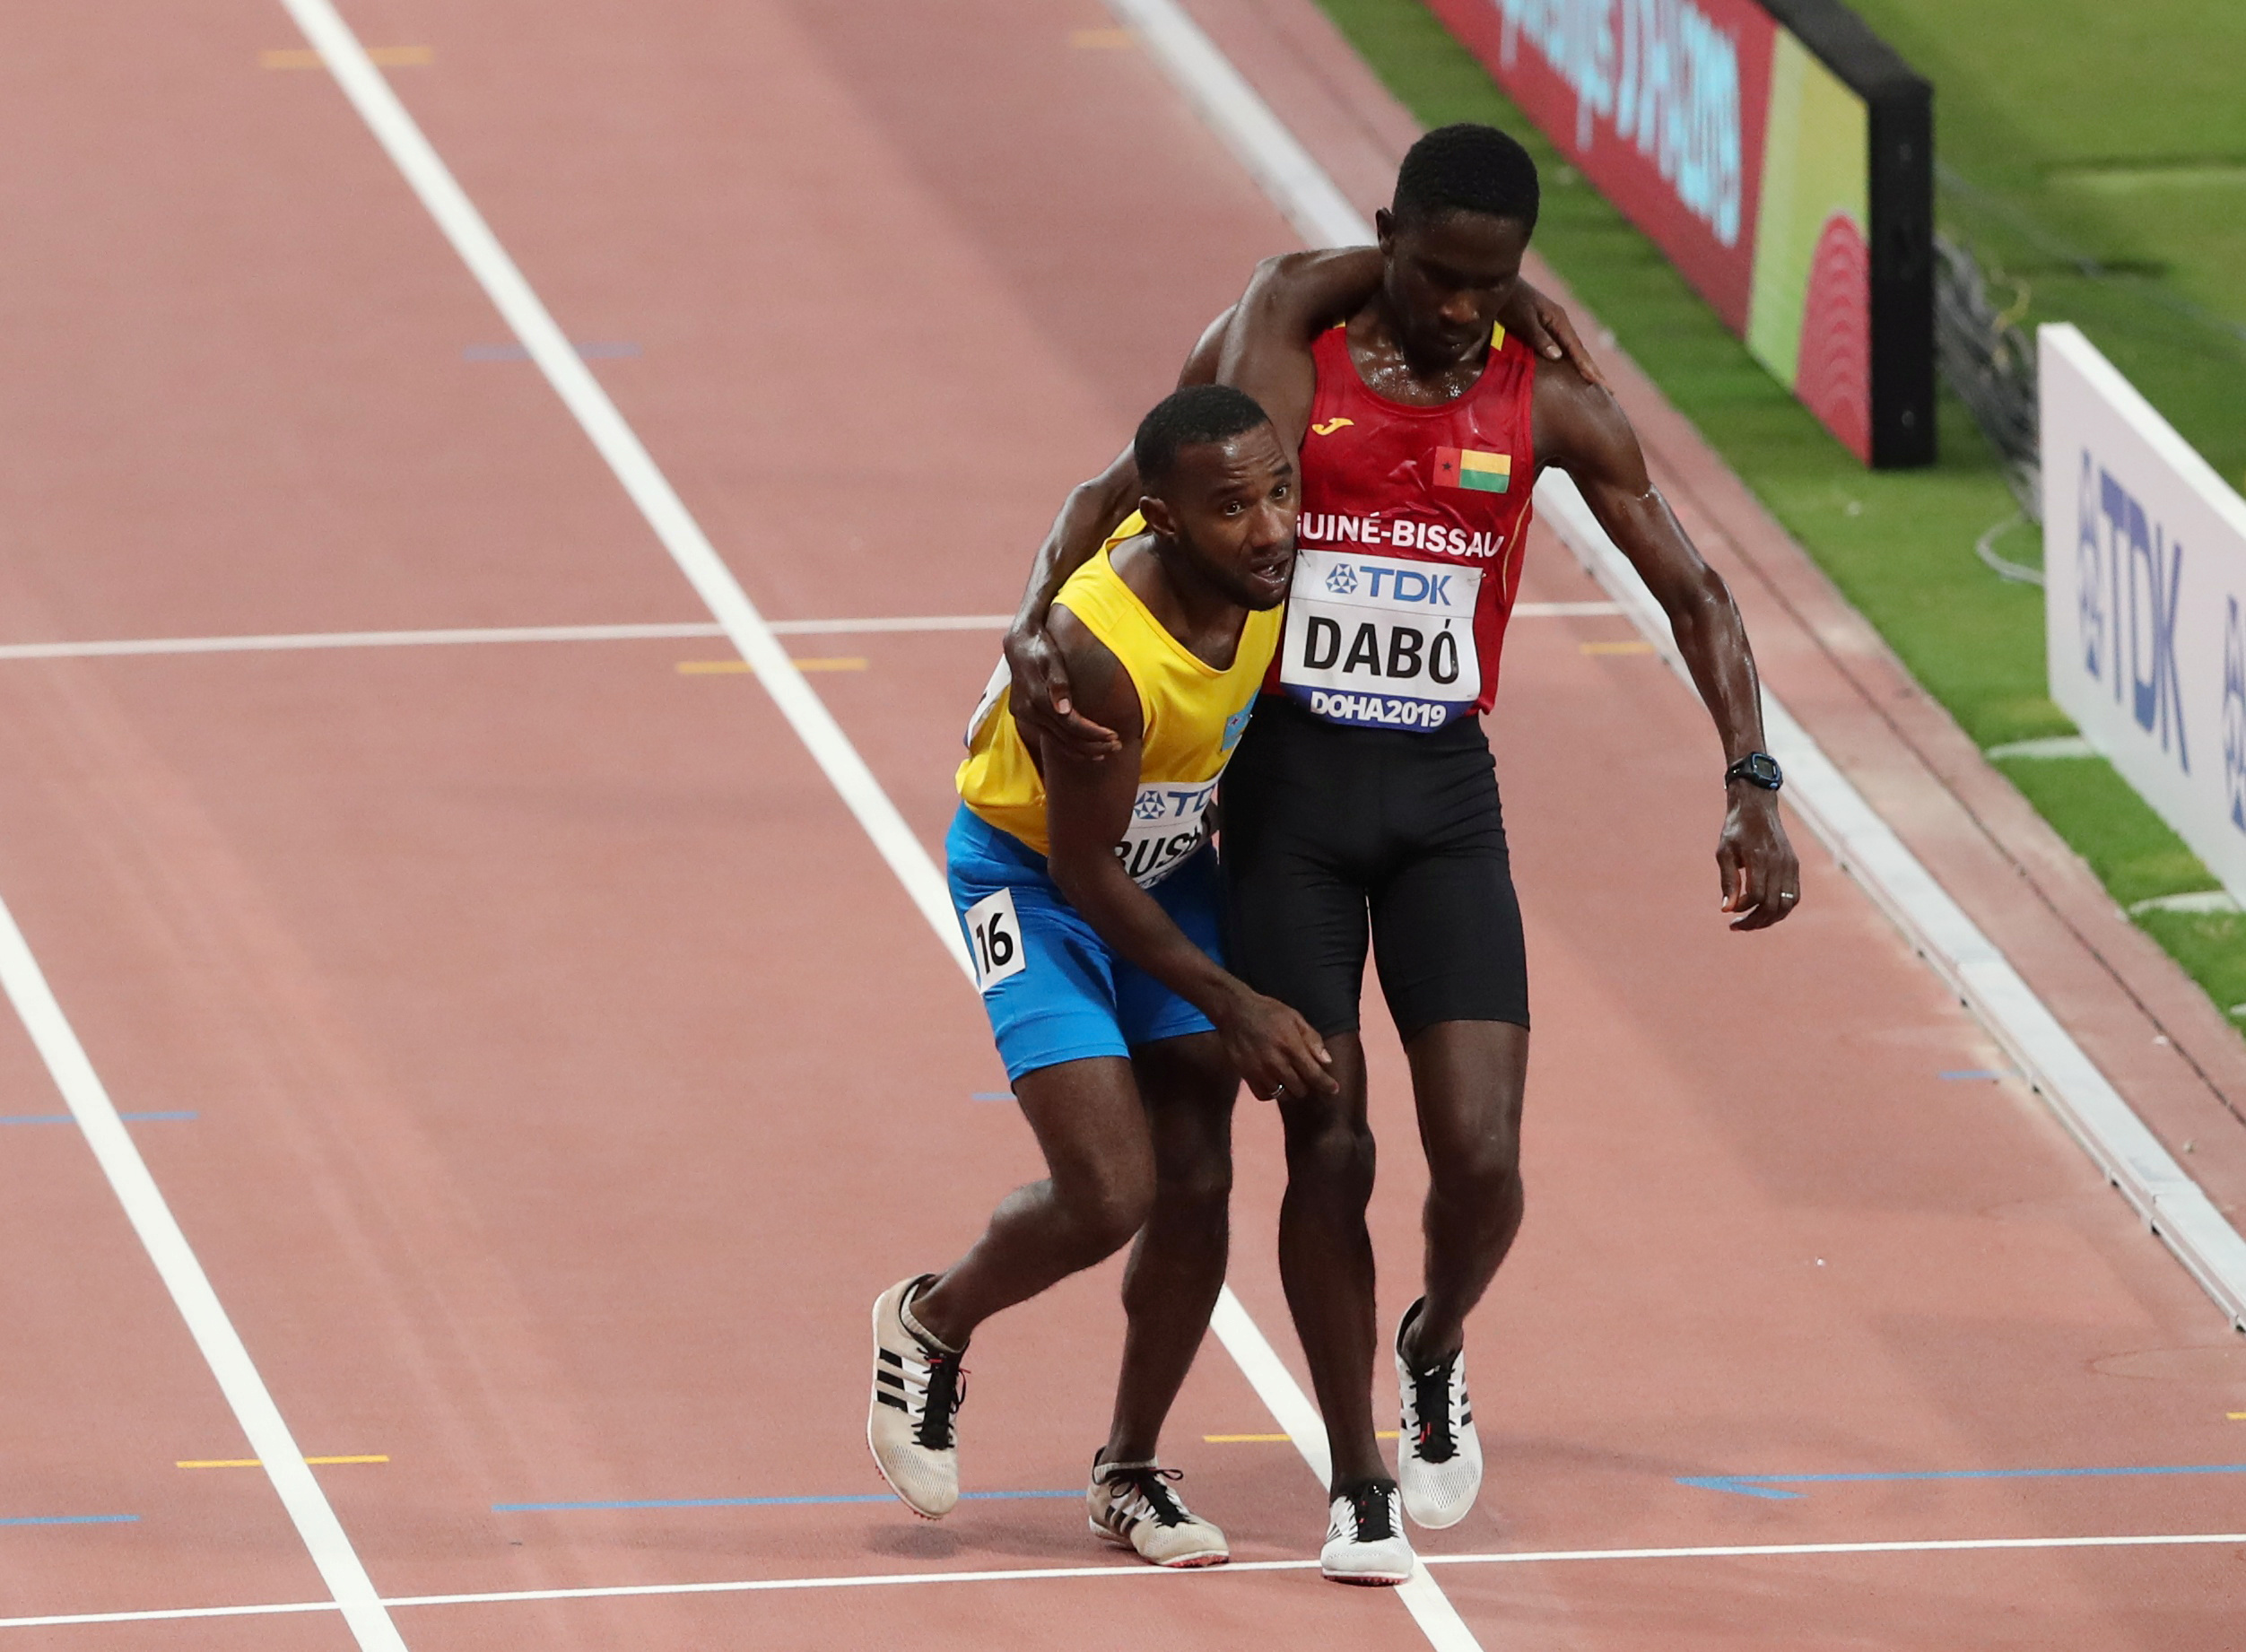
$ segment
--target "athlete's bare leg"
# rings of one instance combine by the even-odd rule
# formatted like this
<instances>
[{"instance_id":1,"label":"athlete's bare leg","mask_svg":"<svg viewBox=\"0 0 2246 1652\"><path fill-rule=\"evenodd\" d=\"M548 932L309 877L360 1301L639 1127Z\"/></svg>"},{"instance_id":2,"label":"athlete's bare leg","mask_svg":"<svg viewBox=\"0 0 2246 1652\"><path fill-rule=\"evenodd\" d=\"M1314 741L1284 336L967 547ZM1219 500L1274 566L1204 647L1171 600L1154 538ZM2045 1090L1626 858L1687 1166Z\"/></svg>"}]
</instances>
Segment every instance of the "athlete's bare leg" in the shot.
<instances>
[{"instance_id":1,"label":"athlete's bare leg","mask_svg":"<svg viewBox=\"0 0 2246 1652\"><path fill-rule=\"evenodd\" d=\"M1436 1023L1423 1030L1407 1043L1421 1137L1430 1169L1430 1188L1423 1209L1425 1307L1414 1326L1407 1359L1414 1364L1426 1364L1460 1349L1465 1317L1478 1302L1513 1243L1523 1217L1524 1196L1519 1167L1519 1132L1528 1048L1528 1029L1502 1022L1459 1021Z\"/></svg>"},{"instance_id":2,"label":"athlete's bare leg","mask_svg":"<svg viewBox=\"0 0 2246 1652\"><path fill-rule=\"evenodd\" d=\"M1142 1227L1154 1197L1154 1152L1130 1061L1118 1056L1067 1062L1023 1075L1014 1091L1051 1170L1048 1178L1016 1188L1000 1203L986 1230L963 1258L910 1302L912 1317L929 1334L953 1349L962 1348L981 1321L1113 1255Z\"/></svg>"},{"instance_id":3,"label":"athlete's bare leg","mask_svg":"<svg viewBox=\"0 0 2246 1652\"><path fill-rule=\"evenodd\" d=\"M1364 1218L1374 1179L1375 1148L1366 1118L1364 1062L1359 1035L1346 1032L1325 1036L1339 1091L1330 1096L1283 1095L1279 1102L1285 1135L1288 1182L1281 1210L1279 1253L1283 1284L1311 1374L1315 1398L1326 1422L1335 1485L1388 1475L1376 1443L1371 1395L1372 1367L1379 1335L1375 1318L1373 1250Z\"/></svg>"},{"instance_id":4,"label":"athlete's bare leg","mask_svg":"<svg viewBox=\"0 0 2246 1652\"><path fill-rule=\"evenodd\" d=\"M1364 1215L1373 1183L1375 1147L1366 1119L1363 1056L1357 1034L1328 1036L1342 1091L1336 1097L1283 1097L1290 1178L1281 1214L1280 1257L1283 1280L1327 1427L1335 1484L1389 1474L1377 1446L1370 1389L1381 1336L1374 1303L1375 1266ZM1528 1045L1527 1028L1494 1022L1449 1022L1425 1028L1407 1043L1422 1136L1430 1165L1430 1190L1424 1209L1426 1306L1415 1327L1414 1360L1440 1357L1459 1347L1465 1317L1485 1291L1519 1230L1523 1207L1518 1140Z\"/></svg>"},{"instance_id":5,"label":"athlete's bare leg","mask_svg":"<svg viewBox=\"0 0 2246 1652\"><path fill-rule=\"evenodd\" d=\"M1124 1274L1123 1299L1128 1323L1106 1460L1140 1463L1155 1458L1161 1429L1198 1350L1226 1272L1232 1174L1231 1123L1239 1081L1212 1032L1143 1046L1133 1055L1152 1137L1156 1175L1153 1204Z\"/></svg>"}]
</instances>

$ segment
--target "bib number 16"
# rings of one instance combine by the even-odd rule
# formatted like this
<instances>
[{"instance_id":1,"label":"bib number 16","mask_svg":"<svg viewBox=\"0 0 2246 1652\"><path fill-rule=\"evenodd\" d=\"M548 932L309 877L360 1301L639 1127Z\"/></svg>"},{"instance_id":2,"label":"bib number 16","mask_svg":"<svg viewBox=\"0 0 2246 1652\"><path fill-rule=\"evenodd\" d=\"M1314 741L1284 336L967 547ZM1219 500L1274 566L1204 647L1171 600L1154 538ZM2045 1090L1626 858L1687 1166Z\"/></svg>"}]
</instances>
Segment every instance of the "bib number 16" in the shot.
<instances>
[{"instance_id":1,"label":"bib number 16","mask_svg":"<svg viewBox=\"0 0 2246 1652\"><path fill-rule=\"evenodd\" d=\"M985 994L1000 982L1023 970L1026 966L1023 944L1010 889L1002 889L971 906L963 916L978 989Z\"/></svg>"}]
</instances>

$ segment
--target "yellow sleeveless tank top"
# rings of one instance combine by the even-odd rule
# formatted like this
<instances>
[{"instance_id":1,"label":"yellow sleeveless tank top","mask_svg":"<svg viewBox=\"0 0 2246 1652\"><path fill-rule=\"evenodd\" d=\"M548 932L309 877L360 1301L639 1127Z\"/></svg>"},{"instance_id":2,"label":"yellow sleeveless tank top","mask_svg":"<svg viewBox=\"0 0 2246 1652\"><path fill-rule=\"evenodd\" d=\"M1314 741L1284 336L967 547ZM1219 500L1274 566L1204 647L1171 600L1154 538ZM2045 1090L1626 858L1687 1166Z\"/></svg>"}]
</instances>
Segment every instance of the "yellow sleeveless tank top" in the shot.
<instances>
[{"instance_id":1,"label":"yellow sleeveless tank top","mask_svg":"<svg viewBox=\"0 0 2246 1652\"><path fill-rule=\"evenodd\" d=\"M1151 888L1199 847L1217 781L1244 727L1284 627L1284 608L1248 613L1232 665L1220 671L1199 658L1171 635L1116 572L1110 558L1114 547L1146 530L1136 512L1065 584L1056 598L1113 653L1137 689L1143 720L1140 783L1130 824L1118 851L1133 880ZM1042 781L1006 705L1009 676L1003 659L969 728L969 755L957 772L957 788L965 805L983 821L1043 854L1049 850Z\"/></svg>"}]
</instances>

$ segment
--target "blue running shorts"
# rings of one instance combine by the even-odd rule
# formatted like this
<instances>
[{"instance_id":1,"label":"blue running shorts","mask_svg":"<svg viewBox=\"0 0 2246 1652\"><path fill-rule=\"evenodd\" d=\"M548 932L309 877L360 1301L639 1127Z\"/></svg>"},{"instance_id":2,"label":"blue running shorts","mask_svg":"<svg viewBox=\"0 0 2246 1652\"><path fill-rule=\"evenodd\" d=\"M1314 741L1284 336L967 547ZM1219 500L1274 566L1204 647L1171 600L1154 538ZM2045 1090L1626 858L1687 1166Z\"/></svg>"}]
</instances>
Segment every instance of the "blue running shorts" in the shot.
<instances>
[{"instance_id":1,"label":"blue running shorts","mask_svg":"<svg viewBox=\"0 0 2246 1652\"><path fill-rule=\"evenodd\" d=\"M986 1008L1009 1079L1061 1063L1102 1056L1127 1056L1134 1047L1214 1030L1205 1014L1114 952L1068 902L1050 877L1045 857L961 805L946 838L950 893L962 923ZM1206 845L1149 891L1188 938L1222 963L1222 899L1214 849Z\"/></svg>"}]
</instances>

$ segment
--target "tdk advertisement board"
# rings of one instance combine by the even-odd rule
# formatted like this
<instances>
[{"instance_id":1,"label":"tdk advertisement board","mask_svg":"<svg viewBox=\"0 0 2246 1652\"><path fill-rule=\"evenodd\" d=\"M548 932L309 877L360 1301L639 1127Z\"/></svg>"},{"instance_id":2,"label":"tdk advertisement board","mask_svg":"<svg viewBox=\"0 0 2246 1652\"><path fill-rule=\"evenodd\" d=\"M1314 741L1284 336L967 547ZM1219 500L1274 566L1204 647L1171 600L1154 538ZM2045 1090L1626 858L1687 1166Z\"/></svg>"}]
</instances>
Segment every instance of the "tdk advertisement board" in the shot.
<instances>
[{"instance_id":1,"label":"tdk advertisement board","mask_svg":"<svg viewBox=\"0 0 2246 1652\"><path fill-rule=\"evenodd\" d=\"M2242 500L2072 326L2055 325L2038 329L2048 668L2051 694L2089 741L2177 831L2235 898L2246 900L2246 500Z\"/></svg>"},{"instance_id":2,"label":"tdk advertisement board","mask_svg":"<svg viewBox=\"0 0 2246 1652\"><path fill-rule=\"evenodd\" d=\"M1859 459L1883 468L1928 464L1935 458L1931 87L1838 0L1428 0L1432 9L1561 152L1664 251L1750 350Z\"/></svg>"}]
</instances>

